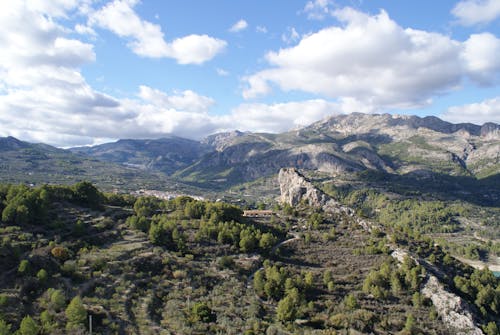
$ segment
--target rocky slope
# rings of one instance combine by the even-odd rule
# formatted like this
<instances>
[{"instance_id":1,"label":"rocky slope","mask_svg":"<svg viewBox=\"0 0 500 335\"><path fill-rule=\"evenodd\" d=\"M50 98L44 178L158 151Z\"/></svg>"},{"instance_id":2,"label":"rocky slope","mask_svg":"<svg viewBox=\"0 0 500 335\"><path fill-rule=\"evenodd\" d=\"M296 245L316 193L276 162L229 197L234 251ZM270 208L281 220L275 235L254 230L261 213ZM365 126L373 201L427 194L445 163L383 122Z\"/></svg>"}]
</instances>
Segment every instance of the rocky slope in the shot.
<instances>
[{"instance_id":1,"label":"rocky slope","mask_svg":"<svg viewBox=\"0 0 500 335\"><path fill-rule=\"evenodd\" d=\"M373 170L394 174L417 173L421 175L432 173L439 173L448 175L482 177L496 175L500 170L500 126L492 123L481 126L469 124L452 124L433 117L400 116L387 114L375 115L353 113L349 115L338 115L298 130L280 134L228 133L213 136L204 143L213 145L214 151L202 157L198 162L175 174L179 178L194 182L227 185L249 181L259 177L275 174L283 167L292 167L311 170L316 170L334 175L367 170Z\"/></svg>"},{"instance_id":2,"label":"rocky slope","mask_svg":"<svg viewBox=\"0 0 500 335\"><path fill-rule=\"evenodd\" d=\"M425 282L421 289L423 295L431 300L441 318L447 327L451 329L457 330L457 334L463 335L467 334L472 335L479 335L483 334L482 330L477 326L474 316L468 303L459 296L447 290L437 277L431 273L435 271L440 272L440 270L432 269L434 266L425 261L411 255L409 252L399 248L395 248L391 255L401 263L403 263L405 257L409 256L419 263L427 268L431 267L430 272L426 276ZM318 189L297 170L292 168L280 170L279 174L280 192L281 190L280 202L286 204L293 206L298 206L301 202L322 210L326 213L344 213L348 215L366 230L370 231L375 227L383 231L382 226L355 216L352 209L341 205Z\"/></svg>"}]
</instances>

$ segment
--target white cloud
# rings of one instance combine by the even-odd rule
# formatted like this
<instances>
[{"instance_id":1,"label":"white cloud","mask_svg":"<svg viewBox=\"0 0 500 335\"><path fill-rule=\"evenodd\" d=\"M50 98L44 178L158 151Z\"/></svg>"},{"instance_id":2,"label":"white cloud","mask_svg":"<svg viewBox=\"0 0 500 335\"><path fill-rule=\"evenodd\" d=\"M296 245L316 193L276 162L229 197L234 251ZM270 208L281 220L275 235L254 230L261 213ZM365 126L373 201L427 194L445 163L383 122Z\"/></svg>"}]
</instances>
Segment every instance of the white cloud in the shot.
<instances>
[{"instance_id":1,"label":"white cloud","mask_svg":"<svg viewBox=\"0 0 500 335\"><path fill-rule=\"evenodd\" d=\"M89 16L89 26L96 26L110 30L121 37L129 39L128 46L135 53L141 56L147 57L158 58L167 57L176 59L179 64L200 64L210 60L225 49L227 44L225 41L205 35L196 35L194 34L183 37L177 38L170 43L166 42L161 27L158 25L141 19L133 9L137 1L115 0Z\"/></svg>"},{"instance_id":2,"label":"white cloud","mask_svg":"<svg viewBox=\"0 0 500 335\"><path fill-rule=\"evenodd\" d=\"M216 71L219 76L229 76L230 73L226 70L221 68L216 68Z\"/></svg>"},{"instance_id":3,"label":"white cloud","mask_svg":"<svg viewBox=\"0 0 500 335\"><path fill-rule=\"evenodd\" d=\"M256 32L265 34L269 31L268 30L265 26L256 26Z\"/></svg>"},{"instance_id":4,"label":"white cloud","mask_svg":"<svg viewBox=\"0 0 500 335\"><path fill-rule=\"evenodd\" d=\"M122 138L156 138L171 134L192 138L200 138L218 131L238 128L251 131L282 131L309 123L337 111L343 111L342 104L318 100L267 105L263 104L244 104L223 116L209 114L215 103L214 99L189 90L169 93L147 86L140 86L135 99L117 98L97 91L88 84L79 69L84 65L96 60L93 45L67 37L74 32L60 25L57 19L38 10L34 10L22 3L15 3L0 7L0 100L0 136L12 135L28 141L41 142L65 147L101 143L108 140ZM193 54L197 54L198 34L167 44L171 49L190 49ZM69 9L62 3L60 8L49 9L64 19L75 7ZM138 39L131 42L138 48L152 50L148 43ZM116 31L126 36L132 33L129 27L117 24ZM140 30L145 22L130 17L130 25ZM185 61L196 62L201 59L186 55L181 58ZM148 25L151 32L162 33L153 25ZM124 16L128 15L124 6Z\"/></svg>"},{"instance_id":5,"label":"white cloud","mask_svg":"<svg viewBox=\"0 0 500 335\"><path fill-rule=\"evenodd\" d=\"M496 0L463 0L458 3L452 10L452 14L459 19L459 22L463 25L470 26L478 24L482 24L490 22L500 17L500 1Z\"/></svg>"},{"instance_id":6,"label":"white cloud","mask_svg":"<svg viewBox=\"0 0 500 335\"><path fill-rule=\"evenodd\" d=\"M282 41L288 44L291 44L299 40L300 39L300 35L299 34L294 27L288 27L286 33L282 34L281 39L282 37Z\"/></svg>"},{"instance_id":7,"label":"white cloud","mask_svg":"<svg viewBox=\"0 0 500 335\"><path fill-rule=\"evenodd\" d=\"M246 29L248 26L247 20L241 19L239 21L234 24L234 25L230 27L229 31L232 32L239 32Z\"/></svg>"},{"instance_id":8,"label":"white cloud","mask_svg":"<svg viewBox=\"0 0 500 335\"><path fill-rule=\"evenodd\" d=\"M415 108L429 105L433 96L457 89L466 77L482 85L492 83L499 73L497 51L499 39L490 34L473 35L465 42L456 41L447 36L409 28L405 29L389 18L384 10L374 17L347 7L332 13L344 26L333 26L305 36L295 46L268 53L266 57L270 67L247 77L243 78L247 85L243 91L243 98L252 98L269 93L275 84L283 91L297 90L334 98L350 98L363 105L379 108Z\"/></svg>"},{"instance_id":9,"label":"white cloud","mask_svg":"<svg viewBox=\"0 0 500 335\"><path fill-rule=\"evenodd\" d=\"M477 124L483 124L487 122L494 122L500 124L500 97L494 98L478 103L469 104L461 106L455 106L448 109L441 117L446 120L451 122L458 123L467 122Z\"/></svg>"},{"instance_id":10,"label":"white cloud","mask_svg":"<svg viewBox=\"0 0 500 335\"><path fill-rule=\"evenodd\" d=\"M80 24L76 24L74 28L77 33L81 35L86 35L95 36L97 35L93 28L90 27L85 25Z\"/></svg>"},{"instance_id":11,"label":"white cloud","mask_svg":"<svg viewBox=\"0 0 500 335\"><path fill-rule=\"evenodd\" d=\"M463 55L469 74L472 78L481 84L486 85L494 83L498 77L500 72L500 39L489 33L484 33L480 34L474 34L464 43L465 47Z\"/></svg>"},{"instance_id":12,"label":"white cloud","mask_svg":"<svg viewBox=\"0 0 500 335\"><path fill-rule=\"evenodd\" d=\"M225 117L226 123L232 126L232 129L237 129L246 131L263 132L282 132L307 125L331 115L342 112L342 106L337 103L329 102L321 99L296 102L278 103L269 105L260 103L248 104L243 104L235 108L229 116Z\"/></svg>"},{"instance_id":13,"label":"white cloud","mask_svg":"<svg viewBox=\"0 0 500 335\"><path fill-rule=\"evenodd\" d=\"M307 14L309 19L319 20L323 20L326 16L330 15L332 11L330 7L333 5L333 1L329 0L314 0L312 1L308 1L305 6L303 10Z\"/></svg>"},{"instance_id":14,"label":"white cloud","mask_svg":"<svg viewBox=\"0 0 500 335\"><path fill-rule=\"evenodd\" d=\"M191 90L187 90L182 92L176 92L176 95L168 95L161 91L147 86L140 86L139 96L145 101L149 102L158 107L175 109L181 111L186 111L196 113L207 113L209 109L215 102L213 99L208 97L199 95Z\"/></svg>"}]
</instances>

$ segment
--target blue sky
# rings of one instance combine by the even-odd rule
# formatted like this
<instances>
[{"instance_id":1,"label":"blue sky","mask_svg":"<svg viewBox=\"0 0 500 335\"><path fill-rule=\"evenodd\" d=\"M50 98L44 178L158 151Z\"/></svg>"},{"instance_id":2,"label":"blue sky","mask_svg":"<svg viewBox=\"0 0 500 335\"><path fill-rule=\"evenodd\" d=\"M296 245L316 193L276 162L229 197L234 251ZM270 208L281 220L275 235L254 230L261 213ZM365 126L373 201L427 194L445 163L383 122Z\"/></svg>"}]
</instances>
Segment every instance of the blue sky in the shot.
<instances>
[{"instance_id":1,"label":"blue sky","mask_svg":"<svg viewBox=\"0 0 500 335\"><path fill-rule=\"evenodd\" d=\"M198 139L216 132L231 130L278 132L294 129L335 114L355 112L436 115L452 122L500 122L500 0L429 1L357 0L241 0L185 1L119 0L24 0L0 5L0 136L12 135L28 141L43 142L63 147L96 144L120 138L158 138L169 134Z\"/></svg>"}]
</instances>

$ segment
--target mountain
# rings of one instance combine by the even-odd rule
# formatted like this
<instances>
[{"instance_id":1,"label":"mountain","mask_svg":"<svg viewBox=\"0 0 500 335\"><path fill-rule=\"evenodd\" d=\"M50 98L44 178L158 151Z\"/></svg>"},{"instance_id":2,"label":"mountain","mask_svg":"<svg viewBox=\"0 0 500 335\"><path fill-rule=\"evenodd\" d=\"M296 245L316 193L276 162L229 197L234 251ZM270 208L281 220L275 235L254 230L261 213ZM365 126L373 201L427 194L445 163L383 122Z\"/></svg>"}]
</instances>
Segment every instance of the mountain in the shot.
<instances>
[{"instance_id":1,"label":"mountain","mask_svg":"<svg viewBox=\"0 0 500 335\"><path fill-rule=\"evenodd\" d=\"M69 149L73 152L87 155L103 161L107 161L116 163L145 170L159 171L169 175L178 170L187 167L202 157L202 155L210 150L210 146L191 140L172 136L164 138L152 140L134 140L128 139L120 140L116 142L99 145L92 147L81 147Z\"/></svg>"},{"instance_id":2,"label":"mountain","mask_svg":"<svg viewBox=\"0 0 500 335\"><path fill-rule=\"evenodd\" d=\"M498 187L500 167L500 124L488 123L482 126L471 124L453 124L434 117L422 117L402 115L353 113L333 116L300 129L279 134L240 132L236 131L212 135L201 141L196 141L172 136L159 139L145 140L128 139L96 146L73 148L68 151L40 144L31 144L11 138L5 138L0 141L0 150L3 160L3 169L7 181L28 180L25 175L43 172L39 180L60 182L80 178L95 180L100 184L111 185L129 185L131 181L146 180L154 184L156 180L183 183L213 191L223 191L234 186L269 178L276 178L279 168L290 167L317 172L338 178L347 175L367 176L371 178L378 173L378 177L393 182L411 179L411 184L420 184L422 180L431 185L440 185L433 180L447 181L447 190L452 185L459 185L451 189L455 192L471 192L479 182L493 188ZM9 165L12 170L5 174Z\"/></svg>"},{"instance_id":3,"label":"mountain","mask_svg":"<svg viewBox=\"0 0 500 335\"><path fill-rule=\"evenodd\" d=\"M277 134L239 133L235 136L222 136L225 144L216 146L213 151L194 164L173 175L185 181L214 186L220 185L225 186L253 180L260 177L276 174L281 167L293 167L323 172L336 175L371 170L392 174L404 174L413 173L423 175L434 173L456 176L466 176L483 178L497 174L500 170L500 125L490 123L480 126L469 124L452 124L435 117L427 117L367 114L355 113L335 116L295 131Z\"/></svg>"},{"instance_id":4,"label":"mountain","mask_svg":"<svg viewBox=\"0 0 500 335\"><path fill-rule=\"evenodd\" d=\"M14 183L43 184L47 183L62 184L70 184L87 179L105 189L133 190L142 188L167 189L174 187L187 188L183 185L169 180L165 175L143 171L111 162L100 160L81 154L43 144L35 144L21 141L13 137L0 138L0 180L4 183Z\"/></svg>"}]
</instances>

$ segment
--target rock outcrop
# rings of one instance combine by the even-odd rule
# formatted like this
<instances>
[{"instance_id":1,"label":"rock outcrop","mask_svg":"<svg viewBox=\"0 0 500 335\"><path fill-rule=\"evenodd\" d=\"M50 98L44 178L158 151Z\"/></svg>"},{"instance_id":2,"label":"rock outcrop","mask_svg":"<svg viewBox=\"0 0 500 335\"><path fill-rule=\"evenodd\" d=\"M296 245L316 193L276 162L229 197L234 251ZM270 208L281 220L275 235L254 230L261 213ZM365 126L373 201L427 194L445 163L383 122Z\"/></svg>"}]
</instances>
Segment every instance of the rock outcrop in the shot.
<instances>
[{"instance_id":1,"label":"rock outcrop","mask_svg":"<svg viewBox=\"0 0 500 335\"><path fill-rule=\"evenodd\" d=\"M421 292L423 295L431 300L441 318L446 325L457 330L456 335L482 335L483 333L481 329L475 324L473 317L464 301L458 296L445 290L443 286L435 276L430 275Z\"/></svg>"},{"instance_id":2,"label":"rock outcrop","mask_svg":"<svg viewBox=\"0 0 500 335\"><path fill-rule=\"evenodd\" d=\"M312 183L295 168L282 168L279 173L279 180L281 195L280 202L295 206L304 201L309 205L315 207L323 207L328 202L333 200L324 193L316 188Z\"/></svg>"}]
</instances>

